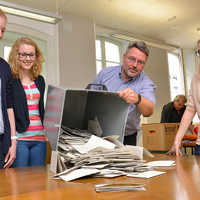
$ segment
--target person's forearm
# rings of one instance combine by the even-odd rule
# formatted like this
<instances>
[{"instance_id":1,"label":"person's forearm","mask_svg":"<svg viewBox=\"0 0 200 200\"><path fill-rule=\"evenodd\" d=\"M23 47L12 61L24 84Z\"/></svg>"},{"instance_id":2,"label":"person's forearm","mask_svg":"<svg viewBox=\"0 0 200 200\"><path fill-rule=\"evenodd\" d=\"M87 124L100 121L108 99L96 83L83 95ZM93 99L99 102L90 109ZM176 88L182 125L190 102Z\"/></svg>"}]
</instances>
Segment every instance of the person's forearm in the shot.
<instances>
[{"instance_id":1,"label":"person's forearm","mask_svg":"<svg viewBox=\"0 0 200 200\"><path fill-rule=\"evenodd\" d=\"M141 97L141 101L137 106L137 107L141 113L144 117L148 117L152 115L154 110L154 104L149 100L143 97Z\"/></svg>"},{"instance_id":2,"label":"person's forearm","mask_svg":"<svg viewBox=\"0 0 200 200\"><path fill-rule=\"evenodd\" d=\"M139 103L136 105L139 110L143 116L147 117L151 115L152 115L154 108L154 103L149 100L145 98L141 95L141 99ZM132 104L136 104L139 100L139 96L136 92L129 88L127 88L123 90L118 92L119 96L124 99L127 103Z\"/></svg>"},{"instance_id":3,"label":"person's forearm","mask_svg":"<svg viewBox=\"0 0 200 200\"><path fill-rule=\"evenodd\" d=\"M7 109L9 121L10 122L11 136L16 136L16 132L15 123L14 113L12 108L9 108Z\"/></svg>"},{"instance_id":4,"label":"person's forearm","mask_svg":"<svg viewBox=\"0 0 200 200\"><path fill-rule=\"evenodd\" d=\"M176 135L174 143L176 144L180 144L184 135L188 128L191 124L191 122L195 114L194 112L190 112L190 111L186 109L183 116L181 121L180 126Z\"/></svg>"},{"instance_id":5,"label":"person's forearm","mask_svg":"<svg viewBox=\"0 0 200 200\"><path fill-rule=\"evenodd\" d=\"M8 151L5 157L5 163L4 168L7 168L11 166L16 157L16 149L17 141L15 137L16 135L15 122L14 113L12 108L8 108L7 111L10 125L11 133L11 146L10 146Z\"/></svg>"},{"instance_id":6,"label":"person's forearm","mask_svg":"<svg viewBox=\"0 0 200 200\"><path fill-rule=\"evenodd\" d=\"M194 128L192 124L193 123L190 124L188 129L193 133L194 132Z\"/></svg>"}]
</instances>

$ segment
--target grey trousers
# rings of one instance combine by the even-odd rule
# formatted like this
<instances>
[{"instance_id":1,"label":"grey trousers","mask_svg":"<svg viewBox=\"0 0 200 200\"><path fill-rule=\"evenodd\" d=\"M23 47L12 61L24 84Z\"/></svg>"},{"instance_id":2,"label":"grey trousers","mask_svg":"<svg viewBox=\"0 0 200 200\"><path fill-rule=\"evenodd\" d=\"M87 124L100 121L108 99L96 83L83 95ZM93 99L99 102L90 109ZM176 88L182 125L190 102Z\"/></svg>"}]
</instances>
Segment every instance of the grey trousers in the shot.
<instances>
[{"instance_id":1,"label":"grey trousers","mask_svg":"<svg viewBox=\"0 0 200 200\"><path fill-rule=\"evenodd\" d=\"M124 138L124 143L123 141L124 145L131 145L136 146L137 138L137 132L132 135L126 136Z\"/></svg>"}]
</instances>

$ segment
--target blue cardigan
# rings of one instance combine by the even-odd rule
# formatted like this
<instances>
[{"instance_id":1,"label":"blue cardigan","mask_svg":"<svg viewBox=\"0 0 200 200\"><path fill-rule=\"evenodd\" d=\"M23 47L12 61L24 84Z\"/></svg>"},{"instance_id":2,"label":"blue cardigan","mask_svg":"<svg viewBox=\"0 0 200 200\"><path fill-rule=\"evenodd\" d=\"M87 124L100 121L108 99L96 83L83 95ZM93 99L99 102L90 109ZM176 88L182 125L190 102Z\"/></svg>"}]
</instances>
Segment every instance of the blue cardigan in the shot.
<instances>
[{"instance_id":1,"label":"blue cardigan","mask_svg":"<svg viewBox=\"0 0 200 200\"><path fill-rule=\"evenodd\" d=\"M1 87L1 95L2 101L1 103L2 107L3 121L4 125L3 144L3 153L6 154L11 144L11 139L10 134L11 136L10 129L10 125L8 117L7 109L13 107L12 98L12 77L10 67L9 65L4 59L0 58L0 69Z\"/></svg>"},{"instance_id":2,"label":"blue cardigan","mask_svg":"<svg viewBox=\"0 0 200 200\"><path fill-rule=\"evenodd\" d=\"M13 97L13 106L15 118L15 123L17 132L21 133L25 132L28 127L30 123L28 109L27 101L25 92L21 82L19 79L13 79L12 89ZM44 112L44 101L45 83L44 79L42 76L38 76L38 78L34 80L35 83L37 87L40 92L39 109L40 117L43 124Z\"/></svg>"}]
</instances>

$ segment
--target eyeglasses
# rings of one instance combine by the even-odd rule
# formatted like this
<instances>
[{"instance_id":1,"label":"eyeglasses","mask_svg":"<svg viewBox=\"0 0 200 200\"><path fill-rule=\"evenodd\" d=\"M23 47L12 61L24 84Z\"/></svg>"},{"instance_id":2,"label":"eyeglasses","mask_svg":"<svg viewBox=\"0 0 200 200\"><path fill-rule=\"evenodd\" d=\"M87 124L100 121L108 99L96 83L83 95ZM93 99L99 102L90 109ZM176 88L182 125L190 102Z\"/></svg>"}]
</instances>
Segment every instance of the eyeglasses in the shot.
<instances>
[{"instance_id":1,"label":"eyeglasses","mask_svg":"<svg viewBox=\"0 0 200 200\"><path fill-rule=\"evenodd\" d=\"M139 60L138 61L135 57L129 56L127 56L128 61L132 63L137 63L137 64L142 66L143 65L145 64L145 61Z\"/></svg>"},{"instance_id":2,"label":"eyeglasses","mask_svg":"<svg viewBox=\"0 0 200 200\"><path fill-rule=\"evenodd\" d=\"M36 55L37 54L31 53L30 54L24 53L18 53L20 59L25 59L29 57L31 60L35 59Z\"/></svg>"}]
</instances>

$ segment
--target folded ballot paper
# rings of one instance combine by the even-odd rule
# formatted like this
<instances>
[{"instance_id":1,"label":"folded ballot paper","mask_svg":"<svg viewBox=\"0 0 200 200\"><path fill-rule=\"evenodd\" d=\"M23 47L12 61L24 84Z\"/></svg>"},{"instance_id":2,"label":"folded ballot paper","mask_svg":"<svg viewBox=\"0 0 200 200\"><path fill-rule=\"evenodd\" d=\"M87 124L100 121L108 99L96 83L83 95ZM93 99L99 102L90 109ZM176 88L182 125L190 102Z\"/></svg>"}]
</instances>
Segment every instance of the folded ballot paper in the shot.
<instances>
[{"instance_id":1,"label":"folded ballot paper","mask_svg":"<svg viewBox=\"0 0 200 200\"><path fill-rule=\"evenodd\" d=\"M107 149L113 149L115 148L115 144L112 143L101 138L94 135L93 135L89 138L88 142L82 145L72 145L72 147L78 151L78 152L82 154L87 153L91 150L97 148L101 147Z\"/></svg>"},{"instance_id":2,"label":"folded ballot paper","mask_svg":"<svg viewBox=\"0 0 200 200\"><path fill-rule=\"evenodd\" d=\"M144 191L145 189L144 184L122 184L118 183L116 184L101 184L95 185L95 191L98 192L113 192L128 191Z\"/></svg>"},{"instance_id":3,"label":"folded ballot paper","mask_svg":"<svg viewBox=\"0 0 200 200\"><path fill-rule=\"evenodd\" d=\"M166 172L157 171L153 170L149 170L151 171L147 171L139 173L133 173L135 172L127 174L128 177L143 178L149 178L160 175L166 173Z\"/></svg>"},{"instance_id":4,"label":"folded ballot paper","mask_svg":"<svg viewBox=\"0 0 200 200\"><path fill-rule=\"evenodd\" d=\"M62 180L67 181L69 181L77 179L81 177L83 177L91 175L98 173L99 173L99 170L97 169L87 169L81 168L83 169L76 169L67 174L59 176Z\"/></svg>"},{"instance_id":5,"label":"folded ballot paper","mask_svg":"<svg viewBox=\"0 0 200 200\"><path fill-rule=\"evenodd\" d=\"M174 166L175 165L175 161L171 160L161 160L157 161L152 161L147 163L148 166L153 167L167 167Z\"/></svg>"}]
</instances>

